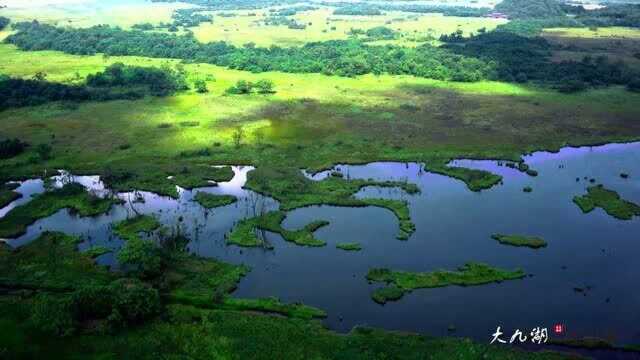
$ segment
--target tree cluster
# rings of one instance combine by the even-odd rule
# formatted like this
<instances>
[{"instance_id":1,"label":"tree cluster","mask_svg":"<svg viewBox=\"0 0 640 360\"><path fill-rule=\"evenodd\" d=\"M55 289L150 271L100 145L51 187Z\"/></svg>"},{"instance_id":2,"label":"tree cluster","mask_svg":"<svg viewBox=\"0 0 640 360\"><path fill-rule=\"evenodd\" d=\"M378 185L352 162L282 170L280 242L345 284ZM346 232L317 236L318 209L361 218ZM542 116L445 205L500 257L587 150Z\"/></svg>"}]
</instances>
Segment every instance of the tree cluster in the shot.
<instances>
[{"instance_id":1,"label":"tree cluster","mask_svg":"<svg viewBox=\"0 0 640 360\"><path fill-rule=\"evenodd\" d=\"M0 16L0 31L4 30L10 22L10 19L9 19L5 17Z\"/></svg>"},{"instance_id":2,"label":"tree cluster","mask_svg":"<svg viewBox=\"0 0 640 360\"><path fill-rule=\"evenodd\" d=\"M146 87L151 95L158 96L164 96L172 94L178 91L187 89L187 87L184 73L173 69L167 66L160 68L132 66L127 66L121 63L115 63L106 68L104 71L96 74L89 75L86 82L88 86L102 88L125 87L129 88L142 87Z\"/></svg>"},{"instance_id":3,"label":"tree cluster","mask_svg":"<svg viewBox=\"0 0 640 360\"><path fill-rule=\"evenodd\" d=\"M264 48L253 46L235 47L224 42L200 43L190 35L179 36L163 33L148 33L137 31L127 31L107 26L100 26L84 29L59 28L34 22L17 24L18 32L8 37L8 41L25 50L57 50L75 54L92 54L99 52L109 55L131 55L162 58L173 58L196 62L209 63L230 68L255 72L279 71L293 73L320 73L343 76L355 76L370 73L404 74L441 80L467 81L496 80L525 82L531 80L553 84L564 79L576 79L591 85L626 84L633 76L624 64L608 62L605 58L557 63L550 61L551 46L544 38L520 36L508 31L497 31L487 32L465 38L456 37L456 43L437 47L426 44L412 49L393 45L371 46L357 39L307 43L303 47L282 48L275 46Z\"/></svg>"},{"instance_id":4,"label":"tree cluster","mask_svg":"<svg viewBox=\"0 0 640 360\"><path fill-rule=\"evenodd\" d=\"M28 144L16 138L11 139L7 139L0 141L0 159L6 159L14 157L22 153L27 148Z\"/></svg>"},{"instance_id":5,"label":"tree cluster","mask_svg":"<svg viewBox=\"0 0 640 360\"><path fill-rule=\"evenodd\" d=\"M509 18L516 19L544 18L564 16L566 15L565 10L558 0L504 0L495 6L495 10L509 16Z\"/></svg>"},{"instance_id":6,"label":"tree cluster","mask_svg":"<svg viewBox=\"0 0 640 360\"><path fill-rule=\"evenodd\" d=\"M229 87L226 91L227 94L238 94L242 95L251 94L255 89L258 94L270 94L275 93L273 81L263 79L256 82L255 83L244 80L240 80L233 86Z\"/></svg>"},{"instance_id":7,"label":"tree cluster","mask_svg":"<svg viewBox=\"0 0 640 360\"><path fill-rule=\"evenodd\" d=\"M88 76L86 84L76 85L71 85L46 81L46 74L40 73L30 79L24 79L4 78L0 79L0 110L15 107L34 106L57 101L73 102L96 101L104 101L128 99L129 100L142 98L147 95L158 96L165 96L186 88L184 75L166 66L160 69L129 66L117 63L108 67L105 71Z\"/></svg>"}]
</instances>

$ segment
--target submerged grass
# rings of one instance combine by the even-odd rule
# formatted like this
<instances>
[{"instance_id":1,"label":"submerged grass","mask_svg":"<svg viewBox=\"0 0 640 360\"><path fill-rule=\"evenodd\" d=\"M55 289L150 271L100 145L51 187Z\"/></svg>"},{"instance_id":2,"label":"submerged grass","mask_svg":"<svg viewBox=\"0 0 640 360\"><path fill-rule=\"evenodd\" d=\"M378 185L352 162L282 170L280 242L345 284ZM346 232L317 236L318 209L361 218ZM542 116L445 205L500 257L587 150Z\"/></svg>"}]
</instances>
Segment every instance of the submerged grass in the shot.
<instances>
[{"instance_id":1,"label":"submerged grass","mask_svg":"<svg viewBox=\"0 0 640 360\"><path fill-rule=\"evenodd\" d=\"M202 192L198 192L195 196L194 199L197 203L206 208L209 209L220 207L232 204L237 202L237 198L232 195L219 195Z\"/></svg>"},{"instance_id":2,"label":"submerged grass","mask_svg":"<svg viewBox=\"0 0 640 360\"><path fill-rule=\"evenodd\" d=\"M607 189L602 185L588 187L586 195L574 197L573 202L577 204L584 213L588 213L592 211L596 208L601 208L609 215L621 220L630 220L635 216L640 216L640 206L632 202L622 199L618 193L612 190Z\"/></svg>"},{"instance_id":3,"label":"submerged grass","mask_svg":"<svg viewBox=\"0 0 640 360\"><path fill-rule=\"evenodd\" d=\"M8 212L4 217L0 219L0 238L15 238L25 233L28 226L40 219L53 215L59 210L67 208L81 216L95 216L107 212L113 204L119 202L119 200L108 198L101 198L89 193L82 185L76 183L68 184L61 188L52 190L36 196L32 200L25 204L17 207Z\"/></svg>"},{"instance_id":4,"label":"submerged grass","mask_svg":"<svg viewBox=\"0 0 640 360\"><path fill-rule=\"evenodd\" d=\"M537 237L526 236L518 235L513 235L493 234L491 239L497 240L499 243L512 246L523 247L528 247L536 249L548 246L547 243L544 239Z\"/></svg>"},{"instance_id":5,"label":"submerged grass","mask_svg":"<svg viewBox=\"0 0 640 360\"><path fill-rule=\"evenodd\" d=\"M461 286L471 286L524 278L526 274L520 269L510 271L492 267L482 263L476 263L470 262L461 267L456 271L439 270L431 272L414 272L394 271L384 268L379 268L371 269L366 276L368 280L374 282L383 282L390 286L379 289L373 293L372 298L379 303L384 303L389 300L397 300L402 296L398 296L400 289L404 294L415 289L442 287L454 285ZM390 298L385 296L390 294Z\"/></svg>"}]
</instances>

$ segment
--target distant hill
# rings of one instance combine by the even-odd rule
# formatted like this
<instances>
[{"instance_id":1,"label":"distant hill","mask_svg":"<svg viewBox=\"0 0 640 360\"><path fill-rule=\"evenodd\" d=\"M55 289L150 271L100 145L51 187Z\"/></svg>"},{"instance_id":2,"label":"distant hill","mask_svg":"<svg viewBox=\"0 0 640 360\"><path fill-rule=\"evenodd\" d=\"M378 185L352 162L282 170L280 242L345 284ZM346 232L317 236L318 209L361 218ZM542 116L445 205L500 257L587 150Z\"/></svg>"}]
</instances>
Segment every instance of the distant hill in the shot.
<instances>
[{"instance_id":1,"label":"distant hill","mask_svg":"<svg viewBox=\"0 0 640 360\"><path fill-rule=\"evenodd\" d=\"M564 16L565 12L562 7L559 1L555 0L505 0L495 6L495 10L505 14L512 18L520 19L535 18L544 18Z\"/></svg>"}]
</instances>

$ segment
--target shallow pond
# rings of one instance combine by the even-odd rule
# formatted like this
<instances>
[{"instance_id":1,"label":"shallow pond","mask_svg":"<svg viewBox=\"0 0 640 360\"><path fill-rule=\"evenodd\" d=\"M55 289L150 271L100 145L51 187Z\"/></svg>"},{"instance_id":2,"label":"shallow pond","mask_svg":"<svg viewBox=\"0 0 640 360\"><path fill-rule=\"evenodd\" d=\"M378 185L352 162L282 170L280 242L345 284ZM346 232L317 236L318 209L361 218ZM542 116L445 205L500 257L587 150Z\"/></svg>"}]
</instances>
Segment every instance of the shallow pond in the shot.
<instances>
[{"instance_id":1,"label":"shallow pond","mask_svg":"<svg viewBox=\"0 0 640 360\"><path fill-rule=\"evenodd\" d=\"M524 157L525 162L540 173L534 178L494 161L456 160L451 165L490 170L504 177L503 184L479 193L469 191L463 182L425 171L421 163L374 163L356 166L340 165L336 167L348 178L391 180L406 179L420 186L422 194L408 195L397 189L364 188L356 196L363 197L402 198L408 200L416 231L408 241L396 240L397 220L390 211L379 208L348 208L317 206L298 209L288 214L283 227L295 229L315 220L328 220L331 224L317 231L316 236L329 244L324 248L305 248L286 242L277 234L267 233L266 238L274 246L273 250L226 246L224 236L238 220L253 215L259 208L276 209L278 202L241 188L251 167L234 167L235 179L216 187L181 191L177 200L142 192L144 203L136 203L134 193L119 194L128 203L113 208L110 213L94 218L77 218L64 210L29 227L27 234L9 242L14 246L25 244L44 230L58 230L84 236L83 249L93 245L103 245L116 249L121 241L111 234L110 224L138 212L157 214L162 223L174 227L179 224L192 240L188 247L195 253L231 262L248 264L253 268L233 295L240 297L278 296L285 301L301 301L328 311L327 325L345 332L357 324L423 332L433 335L469 336L485 342L499 325L509 334L515 329L549 328L558 323L565 324L568 336L599 336L621 343L640 343L640 292L636 291L638 275L637 261L640 251L640 218L624 221L613 218L600 209L584 215L572 201L573 196L584 194L592 179L619 193L623 198L640 204L640 143L577 148L566 148L557 153L538 152ZM371 267L387 267L398 270L421 271L457 268L470 260L508 269L522 268L531 276L522 280L472 287L452 287L416 290L397 301L381 306L370 300L371 292L380 285L366 283L365 276ZM537 250L502 245L489 237L495 233L541 236L548 242L548 247ZM197 191L238 195L240 202L208 211L191 200ZM18 191L25 194L41 192L44 186L38 179L23 182ZM347 252L334 248L338 242L360 242L364 249L358 252ZM99 179L78 176L76 180L100 189ZM114 265L112 253L99 258L100 263ZM319 181L331 172L327 171L309 177ZM534 188L532 193L522 192L525 185ZM576 292L573 288L591 288L585 292ZM631 175L627 180L620 177L623 172ZM455 326L455 333L448 332L449 326Z\"/></svg>"}]
</instances>

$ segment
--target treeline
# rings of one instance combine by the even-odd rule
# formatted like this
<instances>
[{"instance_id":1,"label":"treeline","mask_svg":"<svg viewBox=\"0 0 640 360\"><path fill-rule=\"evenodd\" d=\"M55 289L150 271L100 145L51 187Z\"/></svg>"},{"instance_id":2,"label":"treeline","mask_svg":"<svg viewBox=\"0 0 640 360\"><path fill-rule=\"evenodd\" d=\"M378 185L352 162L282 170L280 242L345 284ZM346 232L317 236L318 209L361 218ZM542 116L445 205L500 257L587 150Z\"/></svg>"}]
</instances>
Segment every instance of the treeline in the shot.
<instances>
[{"instance_id":1,"label":"treeline","mask_svg":"<svg viewBox=\"0 0 640 360\"><path fill-rule=\"evenodd\" d=\"M173 70L166 68L161 69L127 66L117 63L110 66L102 72L89 76L85 84L77 85L70 85L46 81L46 74L39 73L31 79L23 79L11 78L4 76L0 77L0 111L10 108L41 105L50 102L80 102L91 101L130 100L142 98L147 95L160 96L168 95L185 88L184 76Z\"/></svg>"},{"instance_id":2,"label":"treeline","mask_svg":"<svg viewBox=\"0 0 640 360\"><path fill-rule=\"evenodd\" d=\"M261 9L274 6L279 6L293 4L298 4L300 0L152 0L152 2L166 2L170 3L177 2L183 2L203 6L211 10L244 10Z\"/></svg>"},{"instance_id":3,"label":"treeline","mask_svg":"<svg viewBox=\"0 0 640 360\"><path fill-rule=\"evenodd\" d=\"M494 64L498 79L511 82L521 82L534 81L554 84L561 91L572 92L582 90L589 86L622 85L627 85L638 79L638 73L634 71L621 62L612 62L603 56L595 58L587 57L580 61L565 61L558 63L549 61L552 48L551 44L541 37L524 37L508 32L497 31L460 39L454 44L443 46L451 51L466 56L474 56Z\"/></svg>"},{"instance_id":4,"label":"treeline","mask_svg":"<svg viewBox=\"0 0 640 360\"><path fill-rule=\"evenodd\" d=\"M160 68L132 66L127 66L121 63L115 63L108 67L102 72L87 76L86 85L90 87L103 88L125 87L131 89L138 87L143 87L145 92L154 96L165 96L170 95L178 91L188 89L186 78L184 71L175 70L166 65Z\"/></svg>"},{"instance_id":5,"label":"treeline","mask_svg":"<svg viewBox=\"0 0 640 360\"><path fill-rule=\"evenodd\" d=\"M562 5L556 0L504 0L495 6L495 10L505 14L514 19L546 18L553 17L565 16L566 13Z\"/></svg>"},{"instance_id":6,"label":"treeline","mask_svg":"<svg viewBox=\"0 0 640 360\"><path fill-rule=\"evenodd\" d=\"M575 89L592 85L627 84L638 76L622 63L613 63L602 57L578 62L572 61L557 63L550 61L551 46L545 39L538 37L524 37L508 32L488 32L466 38L456 36L456 42L436 48L427 44L414 48L406 48L392 45L380 46L369 46L358 39L309 43L301 47L285 48L276 47L262 48L251 45L236 47L222 42L202 44L189 35L180 36L158 33L146 33L102 26L85 29L57 28L35 22L17 25L19 32L10 36L7 40L25 50L58 50L75 54L93 54L99 52L111 55L133 55L151 57L184 59L188 61L209 63L252 72L278 71L294 73L322 73L331 75L352 76L373 73L403 74L435 79L461 81L499 80L513 82L534 81L558 85L573 80ZM377 29L383 35L387 33L384 29Z\"/></svg>"},{"instance_id":7,"label":"treeline","mask_svg":"<svg viewBox=\"0 0 640 360\"><path fill-rule=\"evenodd\" d=\"M4 30L8 25L10 23L10 19L9 19L5 17L0 16L0 31Z\"/></svg>"},{"instance_id":8,"label":"treeline","mask_svg":"<svg viewBox=\"0 0 640 360\"><path fill-rule=\"evenodd\" d=\"M287 17L278 15L273 15L265 18L264 23L265 25L278 26L286 26L291 29L301 30L306 29L306 24L299 23L295 19L291 19Z\"/></svg>"},{"instance_id":9,"label":"treeline","mask_svg":"<svg viewBox=\"0 0 640 360\"><path fill-rule=\"evenodd\" d=\"M495 6L495 10L506 14L515 21L500 26L503 30L516 32L520 34L538 34L543 28L560 27L604 27L615 26L640 27L640 4L608 4L604 8L588 10L581 6L571 6L555 0L505 0Z\"/></svg>"},{"instance_id":10,"label":"treeline","mask_svg":"<svg viewBox=\"0 0 640 360\"><path fill-rule=\"evenodd\" d=\"M273 14L271 15L278 16L293 16L300 12L311 11L316 10L319 8L314 6L308 5L298 5L300 6L296 6L280 9L270 9L269 12Z\"/></svg>"},{"instance_id":11,"label":"treeline","mask_svg":"<svg viewBox=\"0 0 640 360\"><path fill-rule=\"evenodd\" d=\"M196 27L205 22L212 23L213 21L213 16L208 14L204 14L200 13L205 9L197 8L194 9L191 8L187 9L177 9L173 12L172 16L173 22L172 26L181 26L186 28L191 27Z\"/></svg>"},{"instance_id":12,"label":"treeline","mask_svg":"<svg viewBox=\"0 0 640 360\"><path fill-rule=\"evenodd\" d=\"M416 13L440 13L446 16L469 17L481 17L487 15L491 9L487 8L476 8L460 6L445 6L414 4L397 4L387 3L381 4L361 3L339 2L323 2L320 4L336 8L333 13L336 15L370 15L368 16L382 15L384 11L396 11Z\"/></svg>"},{"instance_id":13,"label":"treeline","mask_svg":"<svg viewBox=\"0 0 640 360\"><path fill-rule=\"evenodd\" d=\"M581 11L582 7L575 11L576 19L581 22L586 26L595 27L620 26L631 27L640 27L640 5L636 4L611 4L606 7L599 9Z\"/></svg>"},{"instance_id":14,"label":"treeline","mask_svg":"<svg viewBox=\"0 0 640 360\"><path fill-rule=\"evenodd\" d=\"M405 48L394 46L368 46L358 40L333 41L310 43L298 48L282 48L278 47L262 48L252 46L236 47L222 42L200 43L191 35L180 36L163 33L149 33L124 30L107 26L98 26L84 29L58 28L34 22L17 24L18 31L6 40L24 50L58 50L73 54L86 54L104 53L108 55L131 55L162 58L171 58L206 63L255 72L278 71L296 73L321 73L344 76L352 76L370 73L405 74L444 80L475 81L491 77L494 65L472 57L467 57L427 45L415 48Z\"/></svg>"}]
</instances>

